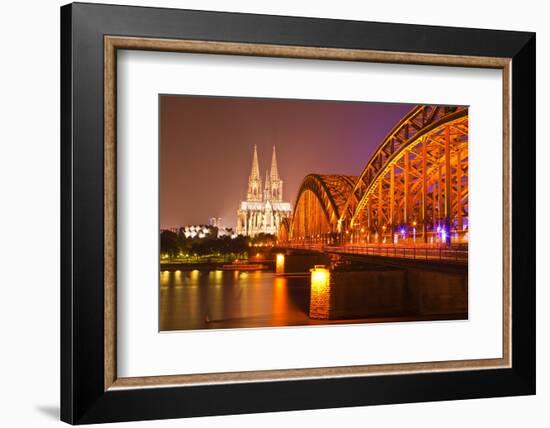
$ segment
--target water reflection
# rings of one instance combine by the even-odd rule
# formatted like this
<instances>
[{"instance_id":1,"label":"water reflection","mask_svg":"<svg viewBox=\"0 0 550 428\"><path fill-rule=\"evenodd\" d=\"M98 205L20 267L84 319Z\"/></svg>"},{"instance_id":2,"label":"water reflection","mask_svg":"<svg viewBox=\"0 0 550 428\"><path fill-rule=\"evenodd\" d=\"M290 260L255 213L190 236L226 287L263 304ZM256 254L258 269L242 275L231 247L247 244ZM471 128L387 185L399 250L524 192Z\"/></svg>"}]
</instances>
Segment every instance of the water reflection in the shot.
<instances>
[{"instance_id":1,"label":"water reflection","mask_svg":"<svg viewBox=\"0 0 550 428\"><path fill-rule=\"evenodd\" d=\"M269 272L247 272L214 270L206 271L193 270L193 271L160 272L160 330L208 329L299 325L316 323L308 318L309 293L309 277L281 277Z\"/></svg>"}]
</instances>

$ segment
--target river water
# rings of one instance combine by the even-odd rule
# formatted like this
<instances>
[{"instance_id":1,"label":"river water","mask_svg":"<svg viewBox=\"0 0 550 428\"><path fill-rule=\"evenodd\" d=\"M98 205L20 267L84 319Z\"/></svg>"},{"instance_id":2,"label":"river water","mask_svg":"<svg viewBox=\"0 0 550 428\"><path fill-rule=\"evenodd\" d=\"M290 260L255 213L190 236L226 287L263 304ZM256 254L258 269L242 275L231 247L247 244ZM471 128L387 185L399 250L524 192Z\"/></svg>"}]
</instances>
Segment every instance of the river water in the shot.
<instances>
[{"instance_id":1,"label":"river water","mask_svg":"<svg viewBox=\"0 0 550 428\"><path fill-rule=\"evenodd\" d=\"M164 270L160 275L160 330L216 329L229 328L288 326L321 323L308 317L310 293L309 276L282 277L266 271L233 271L211 270L173 271Z\"/></svg>"}]
</instances>

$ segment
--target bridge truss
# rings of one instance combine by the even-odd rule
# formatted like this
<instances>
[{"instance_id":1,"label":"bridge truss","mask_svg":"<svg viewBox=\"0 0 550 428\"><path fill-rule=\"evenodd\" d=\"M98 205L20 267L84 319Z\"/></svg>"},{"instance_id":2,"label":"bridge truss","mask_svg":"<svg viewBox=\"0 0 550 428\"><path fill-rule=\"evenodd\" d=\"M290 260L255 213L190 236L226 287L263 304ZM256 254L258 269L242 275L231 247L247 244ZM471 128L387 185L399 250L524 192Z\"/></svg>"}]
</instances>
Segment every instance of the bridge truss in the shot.
<instances>
[{"instance_id":1,"label":"bridge truss","mask_svg":"<svg viewBox=\"0 0 550 428\"><path fill-rule=\"evenodd\" d=\"M299 242L349 243L354 244L417 242L422 243L467 243L468 217L468 111L466 107L456 107L421 105L411 110L391 131L368 162L359 177L311 174L305 177L297 196L292 217L282 225L279 237L282 241Z\"/></svg>"}]
</instances>

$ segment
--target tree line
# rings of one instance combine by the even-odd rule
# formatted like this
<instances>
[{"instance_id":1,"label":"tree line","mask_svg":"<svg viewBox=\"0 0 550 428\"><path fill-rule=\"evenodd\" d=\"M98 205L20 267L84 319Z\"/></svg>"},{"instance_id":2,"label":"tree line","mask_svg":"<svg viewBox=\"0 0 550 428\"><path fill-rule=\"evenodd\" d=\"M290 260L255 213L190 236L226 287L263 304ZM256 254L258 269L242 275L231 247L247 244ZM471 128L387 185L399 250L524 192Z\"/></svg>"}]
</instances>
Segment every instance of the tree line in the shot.
<instances>
[{"instance_id":1,"label":"tree line","mask_svg":"<svg viewBox=\"0 0 550 428\"><path fill-rule=\"evenodd\" d=\"M216 228L212 228L212 232L202 238L196 237L187 237L181 228L177 233L172 231L166 230L161 231L160 236L160 253L170 258L175 258L185 256L205 256L226 255L233 254L242 257L246 257L250 245L273 245L275 242L275 236L270 234L259 234L252 238L241 235L234 237L227 235L218 237Z\"/></svg>"}]
</instances>

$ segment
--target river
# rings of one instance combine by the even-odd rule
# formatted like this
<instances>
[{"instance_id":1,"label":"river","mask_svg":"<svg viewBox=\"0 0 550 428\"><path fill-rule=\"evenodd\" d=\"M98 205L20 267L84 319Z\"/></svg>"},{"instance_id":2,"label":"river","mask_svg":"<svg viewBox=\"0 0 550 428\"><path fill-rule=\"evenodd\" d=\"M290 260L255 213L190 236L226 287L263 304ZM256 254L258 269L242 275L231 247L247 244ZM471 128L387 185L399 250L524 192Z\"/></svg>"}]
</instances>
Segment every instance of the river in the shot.
<instances>
[{"instance_id":1,"label":"river","mask_svg":"<svg viewBox=\"0 0 550 428\"><path fill-rule=\"evenodd\" d=\"M233 271L211 270L173 271L164 270L160 275L160 327L162 331L173 330L287 326L320 323L308 317L310 291L309 282L309 275L284 277L276 276L273 272L259 271Z\"/></svg>"},{"instance_id":2,"label":"river","mask_svg":"<svg viewBox=\"0 0 550 428\"><path fill-rule=\"evenodd\" d=\"M333 301L340 303L340 315L330 320L310 319L310 274L278 276L268 271L227 271L203 268L192 270L160 270L160 331L313 325L344 323L361 323L455 319L467 319L467 284L463 284L466 280L459 275L437 273L442 277L434 282L434 272L427 272L428 278L413 286L421 293L421 297L410 298L411 289L406 293L399 279L399 274L392 270L373 269L359 272L347 272L337 287L331 293L338 293ZM411 312L413 302L423 302L416 312ZM330 311L336 311L338 303L334 303ZM440 291L441 287L448 290L444 293Z\"/></svg>"}]
</instances>

